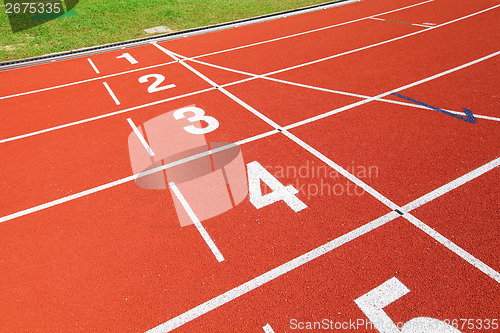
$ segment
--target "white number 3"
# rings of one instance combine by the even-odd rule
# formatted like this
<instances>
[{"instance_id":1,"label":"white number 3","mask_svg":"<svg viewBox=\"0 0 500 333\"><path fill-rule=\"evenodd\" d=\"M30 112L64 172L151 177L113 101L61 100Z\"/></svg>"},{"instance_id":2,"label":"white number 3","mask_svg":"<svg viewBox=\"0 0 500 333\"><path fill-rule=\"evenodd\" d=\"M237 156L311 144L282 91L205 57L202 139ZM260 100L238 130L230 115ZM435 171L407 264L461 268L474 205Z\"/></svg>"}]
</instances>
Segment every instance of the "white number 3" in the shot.
<instances>
[{"instance_id":1,"label":"white number 3","mask_svg":"<svg viewBox=\"0 0 500 333\"><path fill-rule=\"evenodd\" d=\"M206 127L200 128L190 125L182 128L187 132L193 134L202 135L211 132L215 130L219 127L219 123L217 119L213 117L205 115L205 111L203 109L195 107L187 107L176 110L173 115L176 120L182 119L186 118L186 113L191 113L195 115L186 119L191 122L199 121L203 121L208 124Z\"/></svg>"}]
</instances>

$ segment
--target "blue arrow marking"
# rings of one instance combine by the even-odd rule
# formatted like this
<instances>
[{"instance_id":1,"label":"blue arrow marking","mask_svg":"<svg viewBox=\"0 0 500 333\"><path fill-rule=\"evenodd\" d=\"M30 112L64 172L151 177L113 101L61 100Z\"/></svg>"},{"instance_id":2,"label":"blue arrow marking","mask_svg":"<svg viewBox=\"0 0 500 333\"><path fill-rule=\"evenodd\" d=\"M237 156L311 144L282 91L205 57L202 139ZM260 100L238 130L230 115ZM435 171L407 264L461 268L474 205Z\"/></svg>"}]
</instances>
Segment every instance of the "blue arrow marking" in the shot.
<instances>
[{"instance_id":1,"label":"blue arrow marking","mask_svg":"<svg viewBox=\"0 0 500 333\"><path fill-rule=\"evenodd\" d=\"M396 93L392 93L392 95L396 96L403 99L407 100L411 102L428 108L437 111L441 112L445 114L453 117L470 123L473 124L477 123L477 121L470 109L465 108L463 109L465 113L466 117L459 115L454 114L444 110L432 106L427 104L402 95Z\"/></svg>"}]
</instances>

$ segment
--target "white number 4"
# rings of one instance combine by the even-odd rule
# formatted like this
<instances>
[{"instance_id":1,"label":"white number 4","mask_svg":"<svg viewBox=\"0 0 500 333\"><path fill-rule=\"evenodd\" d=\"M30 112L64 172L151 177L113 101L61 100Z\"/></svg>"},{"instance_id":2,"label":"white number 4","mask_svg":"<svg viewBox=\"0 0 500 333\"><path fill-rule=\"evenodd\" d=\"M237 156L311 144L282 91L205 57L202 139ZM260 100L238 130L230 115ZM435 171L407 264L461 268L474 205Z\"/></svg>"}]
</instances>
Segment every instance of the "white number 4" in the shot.
<instances>
[{"instance_id":1,"label":"white number 4","mask_svg":"<svg viewBox=\"0 0 500 333\"><path fill-rule=\"evenodd\" d=\"M284 201L295 213L308 207L294 195L299 192L292 185L286 186L282 184L270 173L256 161L247 164L247 166L249 189L249 201L258 209L265 207L279 201ZM262 194L261 185L262 180L273 192L264 195Z\"/></svg>"},{"instance_id":2,"label":"white number 4","mask_svg":"<svg viewBox=\"0 0 500 333\"><path fill-rule=\"evenodd\" d=\"M384 311L383 308L410 292L406 286L395 277L393 277L376 288L356 299L355 302L358 306L365 314L377 330L382 333L461 333L459 330L440 320L427 317L422 317L414 318L405 323L399 331L397 326Z\"/></svg>"}]
</instances>

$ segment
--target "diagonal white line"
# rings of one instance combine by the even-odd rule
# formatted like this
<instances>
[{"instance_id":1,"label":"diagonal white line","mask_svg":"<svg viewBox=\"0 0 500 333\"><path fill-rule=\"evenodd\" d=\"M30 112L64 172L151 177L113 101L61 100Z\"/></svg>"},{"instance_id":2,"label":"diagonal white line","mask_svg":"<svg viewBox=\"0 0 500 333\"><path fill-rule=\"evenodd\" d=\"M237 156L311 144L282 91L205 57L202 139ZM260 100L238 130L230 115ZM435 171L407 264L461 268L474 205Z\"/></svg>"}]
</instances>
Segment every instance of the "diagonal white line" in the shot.
<instances>
[{"instance_id":1,"label":"diagonal white line","mask_svg":"<svg viewBox=\"0 0 500 333\"><path fill-rule=\"evenodd\" d=\"M90 58L87 58L87 59L89 63L92 67L96 73L96 74L100 74L100 72L97 68L93 62Z\"/></svg>"},{"instance_id":2,"label":"diagonal white line","mask_svg":"<svg viewBox=\"0 0 500 333\"><path fill-rule=\"evenodd\" d=\"M139 140L146 150L151 157L155 156L155 155L153 151L146 141L144 137L136 126L133 122L131 118L128 118L127 120L129 124L138 138Z\"/></svg>"},{"instance_id":3,"label":"diagonal white line","mask_svg":"<svg viewBox=\"0 0 500 333\"><path fill-rule=\"evenodd\" d=\"M253 78L260 78L265 80L277 82L285 84L309 89L337 94L364 99L370 99L374 97L366 95L336 90L314 86L281 79L265 76L238 70L194 59L192 60L188 60L188 58L172 52L175 55L180 58L214 68L249 76ZM429 110L429 108L421 105L405 102L382 98L377 98L376 101L422 109ZM474 112L474 117L482 119L500 122L500 118L482 115L478 114ZM464 115L464 112L462 112L444 109L446 111L458 115ZM225 87L233 84L221 85ZM241 81L237 81L237 83L242 83Z\"/></svg>"},{"instance_id":4,"label":"diagonal white line","mask_svg":"<svg viewBox=\"0 0 500 333\"><path fill-rule=\"evenodd\" d=\"M103 84L110 95L114 101L116 105L120 105L120 101L118 100L116 96L107 83L108 82L103 82Z\"/></svg>"},{"instance_id":5,"label":"diagonal white line","mask_svg":"<svg viewBox=\"0 0 500 333\"><path fill-rule=\"evenodd\" d=\"M358 238L395 219L400 216L395 212L391 212L383 216L333 240L306 253L279 266L247 282L224 293L180 315L169 320L168 321L149 330L145 333L162 333L169 332L243 295L258 288L263 285L278 278L283 275L316 259L349 242Z\"/></svg>"},{"instance_id":6,"label":"diagonal white line","mask_svg":"<svg viewBox=\"0 0 500 333\"><path fill-rule=\"evenodd\" d=\"M413 210L449 192L486 173L499 166L500 166L500 157L499 157L472 171L444 185L421 197L405 205L401 209L408 212Z\"/></svg>"},{"instance_id":7,"label":"diagonal white line","mask_svg":"<svg viewBox=\"0 0 500 333\"><path fill-rule=\"evenodd\" d=\"M219 262L225 261L223 256L207 232L194 212L185 198L173 181L168 184L184 208L186 212L207 244L218 261Z\"/></svg>"},{"instance_id":8,"label":"diagonal white line","mask_svg":"<svg viewBox=\"0 0 500 333\"><path fill-rule=\"evenodd\" d=\"M167 65L174 63L174 61L145 67L104 76L102 77L83 80L55 86L19 93L6 96L1 96L0 100L10 98L56 89L102 79L126 74L136 72ZM307 34L348 24L368 19L369 17L364 17L362 18L342 23L320 28L307 31L300 33L272 39L256 43L253 43L238 47L221 50L214 53L210 53L199 55L193 58L205 57L214 54L227 52L239 49L263 44ZM423 2L389 11L374 15L370 17L374 17L391 13L403 10L430 2L435 0L429 0Z\"/></svg>"},{"instance_id":9,"label":"diagonal white line","mask_svg":"<svg viewBox=\"0 0 500 333\"><path fill-rule=\"evenodd\" d=\"M500 283L500 273L496 271L463 249L458 246L424 223L410 214L405 214L402 216L406 219L416 227L434 239L464 260L475 267L498 283Z\"/></svg>"}]
</instances>

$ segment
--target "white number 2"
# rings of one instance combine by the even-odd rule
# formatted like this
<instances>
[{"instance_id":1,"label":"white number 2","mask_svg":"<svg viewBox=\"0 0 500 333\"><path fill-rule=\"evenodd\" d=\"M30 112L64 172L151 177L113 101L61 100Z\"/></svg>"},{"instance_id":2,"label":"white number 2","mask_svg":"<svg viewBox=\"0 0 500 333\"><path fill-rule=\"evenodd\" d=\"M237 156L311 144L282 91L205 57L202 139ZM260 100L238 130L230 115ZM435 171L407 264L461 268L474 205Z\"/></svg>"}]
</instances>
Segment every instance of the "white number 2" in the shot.
<instances>
[{"instance_id":1,"label":"white number 2","mask_svg":"<svg viewBox=\"0 0 500 333\"><path fill-rule=\"evenodd\" d=\"M283 201L295 212L297 212L307 208L307 205L301 201L294 195L299 192L292 185L286 186L282 184L260 164L256 161L247 164L247 166L249 189L249 201L258 209L259 209L272 204L278 201ZM263 195L261 189L261 180L272 189L273 192Z\"/></svg>"},{"instance_id":2,"label":"white number 2","mask_svg":"<svg viewBox=\"0 0 500 333\"><path fill-rule=\"evenodd\" d=\"M147 83L150 78L154 78L155 80L148 88L148 92L151 93L157 92L168 89L176 87L175 84L171 84L161 87L159 87L161 83L165 80L164 76L160 74L148 74L150 75L146 75L139 78L139 82L142 83Z\"/></svg>"},{"instance_id":3,"label":"white number 2","mask_svg":"<svg viewBox=\"0 0 500 333\"><path fill-rule=\"evenodd\" d=\"M217 119L213 117L205 115L205 111L203 109L192 106L191 107L187 107L176 110L173 115L176 120L186 118L186 113L190 113L195 114L186 120L192 122L199 121L203 121L208 124L206 127L200 128L193 126L195 125L190 125L182 128L187 132L193 134L202 135L211 132L215 130L219 127L219 123Z\"/></svg>"},{"instance_id":4,"label":"white number 2","mask_svg":"<svg viewBox=\"0 0 500 333\"><path fill-rule=\"evenodd\" d=\"M402 327L400 332L397 326L384 311L383 308L410 292L406 286L395 277L393 277L376 288L356 299L355 302L358 306L365 314L377 330L382 333L461 333L459 330L440 320L427 317L422 317L414 318L406 322Z\"/></svg>"}]
</instances>

